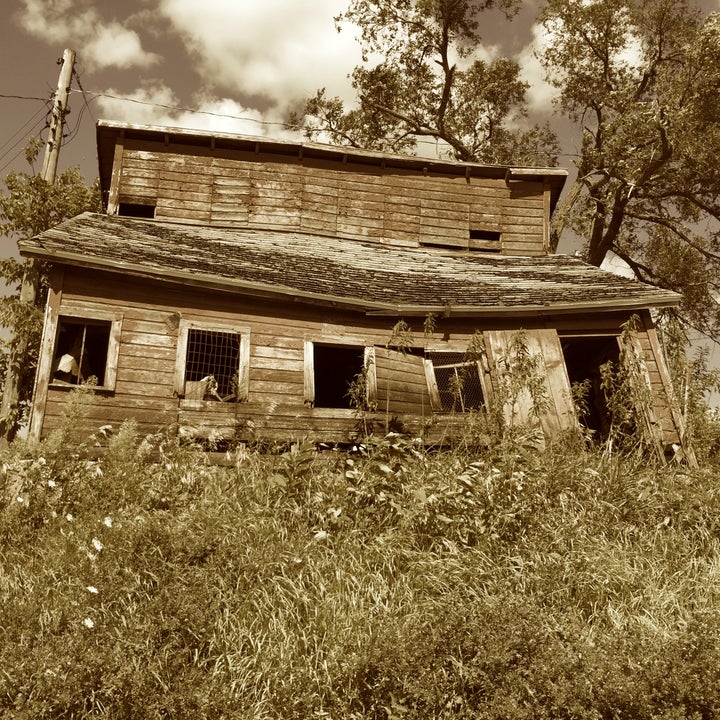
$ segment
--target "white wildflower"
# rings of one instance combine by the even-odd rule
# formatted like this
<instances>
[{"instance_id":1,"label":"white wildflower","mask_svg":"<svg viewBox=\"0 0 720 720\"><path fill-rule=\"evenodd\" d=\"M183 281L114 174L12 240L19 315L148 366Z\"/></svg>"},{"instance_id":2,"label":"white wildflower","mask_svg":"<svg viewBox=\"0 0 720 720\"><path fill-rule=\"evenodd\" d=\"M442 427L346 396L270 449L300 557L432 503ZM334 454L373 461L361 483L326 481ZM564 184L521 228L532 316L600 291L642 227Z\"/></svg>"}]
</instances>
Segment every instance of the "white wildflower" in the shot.
<instances>
[{"instance_id":1,"label":"white wildflower","mask_svg":"<svg viewBox=\"0 0 720 720\"><path fill-rule=\"evenodd\" d=\"M90 629L94 628L95 623L94 622L91 618L87 617L83 620L83 624L86 628Z\"/></svg>"},{"instance_id":2,"label":"white wildflower","mask_svg":"<svg viewBox=\"0 0 720 720\"><path fill-rule=\"evenodd\" d=\"M24 502L24 498L22 496L18 496L17 498L17 502L19 503L23 503Z\"/></svg>"},{"instance_id":3,"label":"white wildflower","mask_svg":"<svg viewBox=\"0 0 720 720\"><path fill-rule=\"evenodd\" d=\"M93 538L92 540L92 544L96 551L100 552L104 547L103 543L98 539L97 538Z\"/></svg>"},{"instance_id":4,"label":"white wildflower","mask_svg":"<svg viewBox=\"0 0 720 720\"><path fill-rule=\"evenodd\" d=\"M46 463L46 462L45 458L41 456L37 459L37 463L40 465L45 465Z\"/></svg>"},{"instance_id":5,"label":"white wildflower","mask_svg":"<svg viewBox=\"0 0 720 720\"><path fill-rule=\"evenodd\" d=\"M57 484L54 480L50 479L47 482L48 487L53 488L54 488L58 485Z\"/></svg>"},{"instance_id":6,"label":"white wildflower","mask_svg":"<svg viewBox=\"0 0 720 720\"><path fill-rule=\"evenodd\" d=\"M103 523L106 527L111 528L113 523L111 517L107 516L106 516L103 521Z\"/></svg>"},{"instance_id":7,"label":"white wildflower","mask_svg":"<svg viewBox=\"0 0 720 720\"><path fill-rule=\"evenodd\" d=\"M86 587L86 589L87 591L92 594L98 594L98 592L99 592L97 588L91 585L90 585Z\"/></svg>"},{"instance_id":8,"label":"white wildflower","mask_svg":"<svg viewBox=\"0 0 720 720\"><path fill-rule=\"evenodd\" d=\"M74 518L72 514L71 513L67 513L66 518L67 522L73 522Z\"/></svg>"}]
</instances>

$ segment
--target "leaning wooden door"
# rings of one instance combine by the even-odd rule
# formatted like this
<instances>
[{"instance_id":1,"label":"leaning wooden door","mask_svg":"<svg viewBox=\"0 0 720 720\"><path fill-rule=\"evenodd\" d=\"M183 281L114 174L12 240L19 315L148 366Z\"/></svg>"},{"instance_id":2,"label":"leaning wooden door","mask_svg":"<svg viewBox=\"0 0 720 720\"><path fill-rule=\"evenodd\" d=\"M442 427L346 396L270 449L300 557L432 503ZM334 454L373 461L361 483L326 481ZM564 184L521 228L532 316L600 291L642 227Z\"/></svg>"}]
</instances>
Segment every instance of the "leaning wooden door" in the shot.
<instances>
[{"instance_id":1,"label":"leaning wooden door","mask_svg":"<svg viewBox=\"0 0 720 720\"><path fill-rule=\"evenodd\" d=\"M517 425L539 425L548 440L561 432L578 426L570 384L559 338L555 329L518 330L488 331L484 332L492 362L495 388L500 397L507 395L503 409L506 422ZM523 372L521 365L527 371L526 386L523 388L523 378L516 375ZM515 337L518 332L522 333L522 337Z\"/></svg>"}]
</instances>

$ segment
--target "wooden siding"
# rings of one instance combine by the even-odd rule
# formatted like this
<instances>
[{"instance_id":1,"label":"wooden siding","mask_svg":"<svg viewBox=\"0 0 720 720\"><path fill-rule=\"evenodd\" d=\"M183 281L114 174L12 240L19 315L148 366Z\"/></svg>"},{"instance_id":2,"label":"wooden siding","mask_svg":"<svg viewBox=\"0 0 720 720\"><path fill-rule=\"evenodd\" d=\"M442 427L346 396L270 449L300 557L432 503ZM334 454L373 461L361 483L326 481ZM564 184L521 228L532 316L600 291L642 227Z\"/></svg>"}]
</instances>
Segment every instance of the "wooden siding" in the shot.
<instances>
[{"instance_id":1,"label":"wooden siding","mask_svg":"<svg viewBox=\"0 0 720 720\"><path fill-rule=\"evenodd\" d=\"M115 392L97 391L90 402L86 423L88 433L107 423L117 425L132 417L144 434L179 425L200 436L237 433L243 439L285 440L307 436L326 441L347 441L354 438L359 420L352 409L312 408L306 401L306 342L341 342L375 349L375 382L379 411L368 416L380 432L395 414L410 432L421 434L429 441L446 435L450 423L461 433L462 417L433 416L441 421L429 424L433 414L420 358L400 358L384 349L391 335L392 318L370 318L360 314L262 301L226 294L136 280L109 273L90 273L68 267L63 276L56 273L49 307L52 314L122 313L122 320ZM182 320L214 327L225 323L250 329L248 402L189 401L176 397L174 384L179 326ZM564 334L587 334L587 318L561 318L524 323L532 351L542 353L552 409L540 419L545 436L550 437L572 425L574 416L569 400L569 387L555 327L562 325ZM508 329L509 321L497 318L491 321L443 318L430 338L423 337L422 319L411 329L429 351L465 352L476 330L482 331L490 346L490 359L498 360L515 328ZM638 337L653 392L653 412L662 424L665 443L677 442L680 428L668 390L663 362L650 325L639 330ZM48 372L39 377L33 421L33 431L44 435L58 426L67 405L69 389L47 384ZM597 324L600 333L617 332L627 317L620 314ZM51 357L52 318L43 341L43 355ZM400 378L396 370L409 362L415 363L411 372ZM415 400L410 384L422 388Z\"/></svg>"},{"instance_id":2,"label":"wooden siding","mask_svg":"<svg viewBox=\"0 0 720 720\"><path fill-rule=\"evenodd\" d=\"M331 235L350 239L416 246L420 244L451 249L470 249L470 230L500 232L503 255L546 255L549 208L543 182L454 176L363 164L268 154L184 146L167 147L128 138L116 158L108 210L113 213L120 203L155 205L155 220L210 225L285 229Z\"/></svg>"}]
</instances>

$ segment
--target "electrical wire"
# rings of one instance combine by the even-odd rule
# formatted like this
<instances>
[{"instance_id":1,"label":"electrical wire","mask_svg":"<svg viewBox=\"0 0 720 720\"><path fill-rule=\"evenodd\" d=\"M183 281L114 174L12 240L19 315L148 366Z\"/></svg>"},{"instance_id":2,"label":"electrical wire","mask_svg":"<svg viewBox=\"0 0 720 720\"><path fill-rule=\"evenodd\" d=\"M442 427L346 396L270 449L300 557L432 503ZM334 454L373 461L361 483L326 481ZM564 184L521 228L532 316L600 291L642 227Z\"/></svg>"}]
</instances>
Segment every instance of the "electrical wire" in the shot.
<instances>
[{"instance_id":1,"label":"electrical wire","mask_svg":"<svg viewBox=\"0 0 720 720\"><path fill-rule=\"evenodd\" d=\"M37 97L25 96L6 94L0 94L0 98L5 99L33 100L36 101L48 102L48 98L41 98Z\"/></svg>"},{"instance_id":2,"label":"electrical wire","mask_svg":"<svg viewBox=\"0 0 720 720\"><path fill-rule=\"evenodd\" d=\"M35 120L40 113L35 113L31 119L24 124L20 130L15 133L13 137L17 136L21 132L27 133L28 126L34 121L36 121L30 134L37 134L39 137L44 129L48 128L47 118L47 114L45 111L45 118L40 123ZM0 168L0 174L4 173L15 161L19 156L25 152L25 144L23 143L22 147L16 150L17 146L17 140L13 145L0 156L0 161L5 160L14 149L16 152Z\"/></svg>"},{"instance_id":3,"label":"electrical wire","mask_svg":"<svg viewBox=\"0 0 720 720\"><path fill-rule=\"evenodd\" d=\"M104 93L89 91L86 93L92 95L92 100L101 97L142 105L177 111L245 121L263 125L268 125L279 126L287 128L292 128L293 126L287 123L279 121L266 121L248 117L216 112L199 110L195 108L184 107L141 100L124 96L120 96ZM71 92L81 92L77 90L71 90Z\"/></svg>"},{"instance_id":4,"label":"electrical wire","mask_svg":"<svg viewBox=\"0 0 720 720\"><path fill-rule=\"evenodd\" d=\"M92 95L91 100L99 98L107 98L136 104L164 109L236 120L253 123L263 126L278 126L287 129L297 129L296 126L280 121L275 121L261 120L256 118L225 113L220 113L209 111L205 111L194 108L158 103L124 96L119 96L101 92L81 90L84 96L88 94ZM436 147L438 142L431 140L424 140L420 138L415 139L416 144ZM580 157L576 154L568 153L559 153L558 155L564 157ZM77 90L71 90L71 92L81 92Z\"/></svg>"},{"instance_id":5,"label":"electrical wire","mask_svg":"<svg viewBox=\"0 0 720 720\"><path fill-rule=\"evenodd\" d=\"M47 119L47 108L43 108L36 112L14 133L8 139L4 144L0 146L0 152L2 152L7 146L11 144L15 147L17 136L23 134L29 125L36 122L38 116L44 113ZM1 161L6 153L0 156Z\"/></svg>"},{"instance_id":6,"label":"electrical wire","mask_svg":"<svg viewBox=\"0 0 720 720\"><path fill-rule=\"evenodd\" d=\"M98 121L93 114L85 91L82 84L78 71L73 67L73 74L77 82L79 88L83 96L84 104L83 108L87 108L94 123Z\"/></svg>"}]
</instances>

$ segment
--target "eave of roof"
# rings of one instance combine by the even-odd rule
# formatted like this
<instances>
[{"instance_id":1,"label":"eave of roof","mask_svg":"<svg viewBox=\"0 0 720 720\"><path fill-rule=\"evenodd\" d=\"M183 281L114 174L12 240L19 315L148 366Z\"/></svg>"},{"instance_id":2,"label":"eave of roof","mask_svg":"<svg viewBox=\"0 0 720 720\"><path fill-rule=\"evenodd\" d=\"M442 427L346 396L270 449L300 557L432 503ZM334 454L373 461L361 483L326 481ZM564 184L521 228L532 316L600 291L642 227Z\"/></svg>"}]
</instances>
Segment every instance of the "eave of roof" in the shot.
<instances>
[{"instance_id":1,"label":"eave of roof","mask_svg":"<svg viewBox=\"0 0 720 720\"><path fill-rule=\"evenodd\" d=\"M328 237L287 232L181 225L85 213L18 245L22 255L47 261L260 297L345 308L373 315L400 316L423 316L430 312L471 317L526 316L626 310L677 305L681 296L673 292L652 287L605 272L566 255L531 258L491 256L480 254L443 256L426 251L402 249Z\"/></svg>"}]
</instances>

